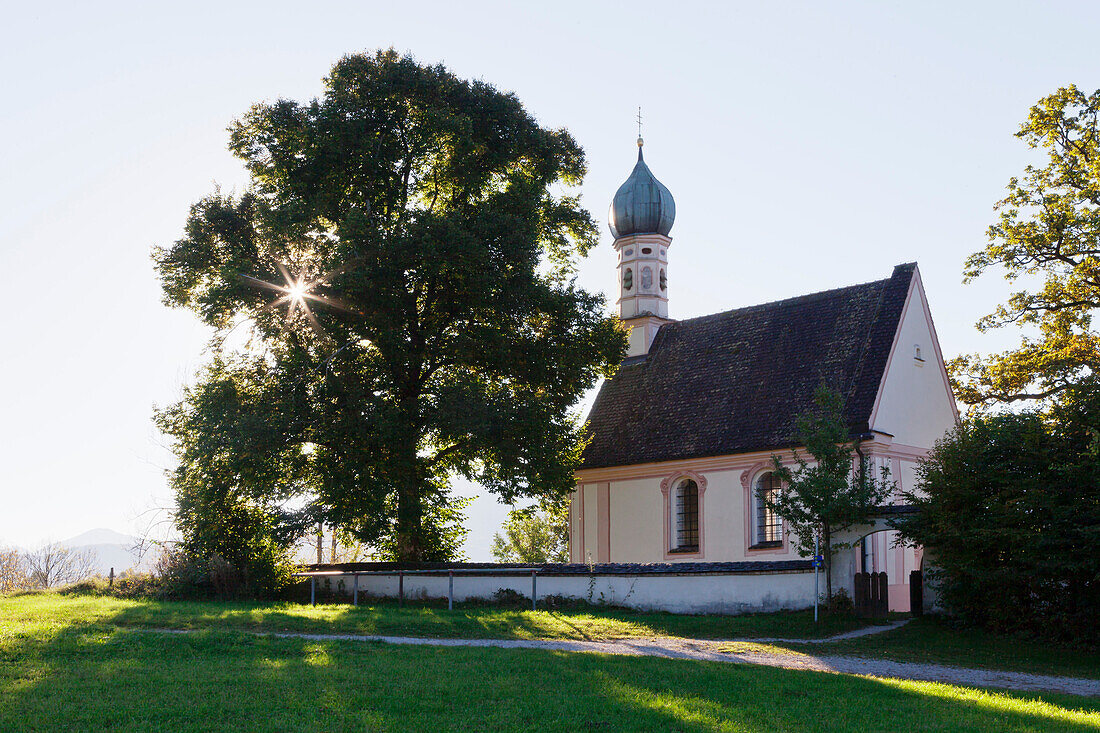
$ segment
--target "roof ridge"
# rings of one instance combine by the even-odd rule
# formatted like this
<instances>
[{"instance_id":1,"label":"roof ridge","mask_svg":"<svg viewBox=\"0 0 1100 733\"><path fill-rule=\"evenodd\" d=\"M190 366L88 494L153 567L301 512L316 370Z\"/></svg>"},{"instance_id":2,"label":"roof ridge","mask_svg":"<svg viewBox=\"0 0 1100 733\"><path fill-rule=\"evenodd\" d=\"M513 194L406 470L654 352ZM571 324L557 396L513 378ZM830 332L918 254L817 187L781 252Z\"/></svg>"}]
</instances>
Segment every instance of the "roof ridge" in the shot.
<instances>
[{"instance_id":1,"label":"roof ridge","mask_svg":"<svg viewBox=\"0 0 1100 733\"><path fill-rule=\"evenodd\" d=\"M783 305L808 302L815 298L833 295L843 292L876 285L886 285L893 278L893 274L891 277L844 286L802 295L748 306L744 306L714 313L690 318L677 320L668 325L697 322L707 319L716 318L742 312L746 312ZM895 267L895 271L900 268L912 266L917 263L903 263Z\"/></svg>"}]
</instances>

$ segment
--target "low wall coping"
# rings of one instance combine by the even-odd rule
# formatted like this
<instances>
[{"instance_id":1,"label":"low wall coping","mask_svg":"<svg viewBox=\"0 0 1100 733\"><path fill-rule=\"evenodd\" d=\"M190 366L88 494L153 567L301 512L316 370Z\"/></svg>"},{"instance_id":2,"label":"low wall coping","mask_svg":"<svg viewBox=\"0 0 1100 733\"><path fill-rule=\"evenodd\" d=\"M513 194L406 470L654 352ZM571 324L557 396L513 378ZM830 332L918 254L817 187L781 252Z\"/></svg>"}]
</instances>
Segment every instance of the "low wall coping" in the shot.
<instances>
[{"instance_id":1,"label":"low wall coping","mask_svg":"<svg viewBox=\"0 0 1100 733\"><path fill-rule=\"evenodd\" d=\"M406 573L433 576L462 575L477 576L491 575L495 572L504 575L519 575L533 572L541 576L577 576L600 575L627 576L690 575L725 575L791 573L813 572L811 560L785 560L781 561L655 563L599 563L590 565L578 563L521 564L515 563L426 563L392 562L328 563L306 565L299 575L322 576L368 573L373 575Z\"/></svg>"}]
</instances>

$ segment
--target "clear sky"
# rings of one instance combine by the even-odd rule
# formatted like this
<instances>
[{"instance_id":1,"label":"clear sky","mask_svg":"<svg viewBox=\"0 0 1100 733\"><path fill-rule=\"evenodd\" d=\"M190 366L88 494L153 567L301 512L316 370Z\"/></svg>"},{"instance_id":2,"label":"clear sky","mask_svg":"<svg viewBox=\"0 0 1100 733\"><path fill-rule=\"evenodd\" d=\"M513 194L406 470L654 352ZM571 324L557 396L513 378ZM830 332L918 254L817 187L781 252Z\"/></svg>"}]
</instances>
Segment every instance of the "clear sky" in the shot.
<instances>
[{"instance_id":1,"label":"clear sky","mask_svg":"<svg viewBox=\"0 0 1100 733\"><path fill-rule=\"evenodd\" d=\"M170 503L163 472L173 461L151 423L152 407L172 402L202 362L208 334L188 313L162 307L149 249L179 238L189 205L218 186L239 190L247 183L241 165L226 151L226 125L255 102L284 97L304 100L321 93L321 79L340 55L390 46L515 92L544 125L568 127L589 155L584 201L603 221L611 195L634 166L635 108L643 106L646 161L676 197L677 212L670 257L670 312L683 318L884 277L901 261L920 264L944 353L1002 348L1017 335L978 336L972 324L1009 292L997 275L964 287L961 262L981 246L1005 183L1035 156L1013 134L1037 98L1071 82L1090 92L1100 86L1100 4L1047 2L799 3L586 2L544 3L400 2L137 3L7 4L0 34L0 336L0 544L30 545L102 526L130 532L142 530L144 511ZM611 238L605 227L602 246L580 265L581 284L611 294L616 286ZM469 555L480 560L506 511L483 497L472 506Z\"/></svg>"}]
</instances>

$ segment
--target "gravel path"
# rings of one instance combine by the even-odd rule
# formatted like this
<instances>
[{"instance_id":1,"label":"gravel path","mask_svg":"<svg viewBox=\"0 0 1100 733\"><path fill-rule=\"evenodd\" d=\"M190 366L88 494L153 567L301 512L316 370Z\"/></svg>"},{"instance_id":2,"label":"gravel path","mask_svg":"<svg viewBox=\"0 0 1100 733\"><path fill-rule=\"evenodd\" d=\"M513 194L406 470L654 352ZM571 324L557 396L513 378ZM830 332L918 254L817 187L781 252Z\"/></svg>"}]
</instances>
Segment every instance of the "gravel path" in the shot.
<instances>
[{"instance_id":1,"label":"gravel path","mask_svg":"<svg viewBox=\"0 0 1100 733\"><path fill-rule=\"evenodd\" d=\"M727 662L878 677L940 682L971 687L1001 688L1022 691L1047 691L1086 696L1100 696L1100 680L1074 678L853 657L816 655L793 652L775 653L760 649L757 645L771 641L790 641L805 643L811 640L745 639L720 641L671 638L640 638L604 641L473 639L455 639L365 635L255 632L262 636L328 641L382 642L391 644L451 647L481 647L535 649ZM834 641L896 628L901 622L890 626L873 627L812 642Z\"/></svg>"},{"instance_id":2,"label":"gravel path","mask_svg":"<svg viewBox=\"0 0 1100 733\"><path fill-rule=\"evenodd\" d=\"M889 625L869 627L821 639L791 639L769 638L714 640L671 638L635 638L610 641L534 640L436 638L343 634L319 634L288 632L246 632L257 636L324 641L382 642L387 644L548 650L712 661L742 664L754 664L791 669L829 672L873 677L940 682L970 687L1000 688L1021 691L1055 692L1084 696L1100 696L1100 680L1033 674L843 656L814 655L790 651L775 653L759 648L762 643L792 643L807 644L831 642L892 630L909 621L903 620ZM158 629L128 629L154 633L191 634L198 630Z\"/></svg>"}]
</instances>

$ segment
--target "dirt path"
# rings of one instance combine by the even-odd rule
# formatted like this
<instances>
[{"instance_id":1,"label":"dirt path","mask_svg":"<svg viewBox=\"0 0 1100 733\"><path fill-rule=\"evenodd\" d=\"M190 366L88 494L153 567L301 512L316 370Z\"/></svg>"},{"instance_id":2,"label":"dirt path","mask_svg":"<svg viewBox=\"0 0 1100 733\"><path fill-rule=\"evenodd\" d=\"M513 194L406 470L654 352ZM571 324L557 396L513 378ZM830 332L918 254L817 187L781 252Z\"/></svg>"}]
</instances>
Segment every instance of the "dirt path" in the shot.
<instances>
[{"instance_id":1,"label":"dirt path","mask_svg":"<svg viewBox=\"0 0 1100 733\"><path fill-rule=\"evenodd\" d=\"M714 642L719 644L728 643L782 643L813 644L828 643L878 634L894 630L910 622L911 617L886 624L869 626L823 638L807 639L770 637L735 639Z\"/></svg>"},{"instance_id":2,"label":"dirt path","mask_svg":"<svg viewBox=\"0 0 1100 733\"><path fill-rule=\"evenodd\" d=\"M815 655L793 652L774 653L762 649L757 645L777 642L822 643L887 631L902 625L903 621L886 626L870 627L820 640L768 639L702 640L674 638L640 638L605 641L475 639L458 639L344 634L323 634L272 632L246 632L261 636L328 641L379 642L392 644L452 647L479 647L533 649L686 659L748 664L876 677L931 681L973 687L1000 688L1021 691L1047 691L1086 696L1100 696L1100 680L957 667L854 657ZM192 633L187 631L148 629L172 633Z\"/></svg>"}]
</instances>

